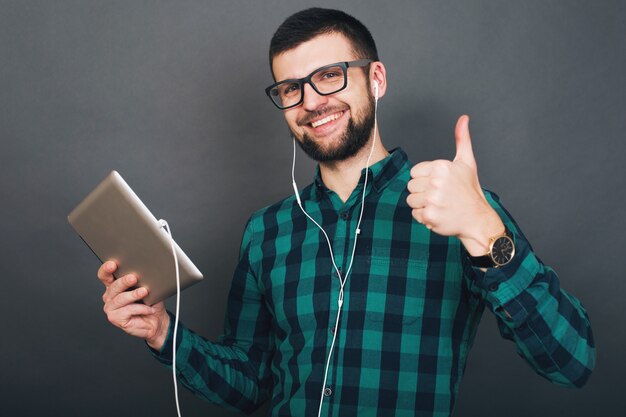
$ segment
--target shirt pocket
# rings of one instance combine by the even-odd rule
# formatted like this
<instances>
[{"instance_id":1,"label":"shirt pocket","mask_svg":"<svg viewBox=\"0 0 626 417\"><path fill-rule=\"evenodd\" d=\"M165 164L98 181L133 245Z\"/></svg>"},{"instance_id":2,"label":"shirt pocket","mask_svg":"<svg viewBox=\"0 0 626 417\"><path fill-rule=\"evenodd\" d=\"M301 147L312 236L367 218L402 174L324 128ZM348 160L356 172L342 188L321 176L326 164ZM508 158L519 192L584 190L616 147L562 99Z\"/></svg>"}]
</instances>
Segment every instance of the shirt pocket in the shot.
<instances>
[{"instance_id":1,"label":"shirt pocket","mask_svg":"<svg viewBox=\"0 0 626 417\"><path fill-rule=\"evenodd\" d=\"M427 262L420 259L408 259L408 253L407 257L371 256L364 260L364 266L367 270L367 274L362 274L360 278L364 281L355 295L355 307L364 313L366 321L381 324L385 327L392 327L399 324L408 325L415 323L423 314L425 295Z\"/></svg>"}]
</instances>

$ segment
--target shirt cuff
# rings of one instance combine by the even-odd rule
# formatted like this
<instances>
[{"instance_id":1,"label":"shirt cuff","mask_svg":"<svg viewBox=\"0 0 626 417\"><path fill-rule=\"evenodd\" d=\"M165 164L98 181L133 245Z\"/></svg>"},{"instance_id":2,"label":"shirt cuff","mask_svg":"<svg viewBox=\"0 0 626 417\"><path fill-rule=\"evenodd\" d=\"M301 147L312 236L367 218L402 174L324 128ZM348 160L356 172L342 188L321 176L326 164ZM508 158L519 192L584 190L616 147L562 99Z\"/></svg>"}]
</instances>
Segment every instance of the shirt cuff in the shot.
<instances>
[{"instance_id":1,"label":"shirt cuff","mask_svg":"<svg viewBox=\"0 0 626 417\"><path fill-rule=\"evenodd\" d=\"M515 314L508 310L510 306L513 310L518 303L514 300L529 287L537 275L542 269L542 265L533 252L527 240L515 231L512 231L516 252L513 258L507 265L497 268L488 268L484 271L477 267L472 267L475 285L482 290L485 295L485 300L490 304L494 312L501 315L505 319L515 321ZM501 311L502 309L506 310L512 317Z\"/></svg>"}]
</instances>

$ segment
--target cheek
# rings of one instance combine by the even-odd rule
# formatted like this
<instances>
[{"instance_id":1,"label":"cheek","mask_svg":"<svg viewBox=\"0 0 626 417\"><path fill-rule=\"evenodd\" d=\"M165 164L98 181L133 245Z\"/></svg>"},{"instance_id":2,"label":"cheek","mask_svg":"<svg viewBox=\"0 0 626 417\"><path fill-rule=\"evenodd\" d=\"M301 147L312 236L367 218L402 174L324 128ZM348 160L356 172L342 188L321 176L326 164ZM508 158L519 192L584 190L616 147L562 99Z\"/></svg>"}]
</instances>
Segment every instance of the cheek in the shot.
<instances>
[{"instance_id":1,"label":"cheek","mask_svg":"<svg viewBox=\"0 0 626 417\"><path fill-rule=\"evenodd\" d=\"M295 121L297 120L297 116L294 111L291 115L289 112L285 112L284 115L285 122L286 122L289 129L294 136L298 139L300 139L304 132L304 128L303 127L298 125L299 124Z\"/></svg>"},{"instance_id":2,"label":"cheek","mask_svg":"<svg viewBox=\"0 0 626 417\"><path fill-rule=\"evenodd\" d=\"M288 110L283 112L283 115L289 127L293 129L297 129L298 128L297 119L297 112Z\"/></svg>"},{"instance_id":3,"label":"cheek","mask_svg":"<svg viewBox=\"0 0 626 417\"><path fill-rule=\"evenodd\" d=\"M302 112L296 110L298 109L293 109L296 111L291 112L287 112L284 114L285 120L290 130L296 137L296 138L300 139L306 134L308 126L301 125L297 122L307 115Z\"/></svg>"}]
</instances>

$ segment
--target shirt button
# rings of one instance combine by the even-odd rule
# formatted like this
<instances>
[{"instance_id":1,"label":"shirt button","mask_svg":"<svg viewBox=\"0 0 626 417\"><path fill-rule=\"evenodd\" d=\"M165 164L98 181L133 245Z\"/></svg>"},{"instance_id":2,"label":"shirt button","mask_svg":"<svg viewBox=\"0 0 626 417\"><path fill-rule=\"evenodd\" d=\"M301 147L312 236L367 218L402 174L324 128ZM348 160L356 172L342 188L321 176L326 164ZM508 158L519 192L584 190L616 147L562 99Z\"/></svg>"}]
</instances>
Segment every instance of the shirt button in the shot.
<instances>
[{"instance_id":1,"label":"shirt button","mask_svg":"<svg viewBox=\"0 0 626 417\"><path fill-rule=\"evenodd\" d=\"M330 328L330 331L333 335L335 332L335 327L334 326Z\"/></svg>"},{"instance_id":2,"label":"shirt button","mask_svg":"<svg viewBox=\"0 0 626 417\"><path fill-rule=\"evenodd\" d=\"M348 211L345 211L340 213L340 216L342 220L348 220L350 216Z\"/></svg>"},{"instance_id":3,"label":"shirt button","mask_svg":"<svg viewBox=\"0 0 626 417\"><path fill-rule=\"evenodd\" d=\"M324 390L324 396L328 397L332 395L332 389L330 387L326 387Z\"/></svg>"},{"instance_id":4,"label":"shirt button","mask_svg":"<svg viewBox=\"0 0 626 417\"><path fill-rule=\"evenodd\" d=\"M490 285L489 285L488 289L493 292L493 291L497 291L499 287L499 284L498 283L494 283Z\"/></svg>"}]
</instances>

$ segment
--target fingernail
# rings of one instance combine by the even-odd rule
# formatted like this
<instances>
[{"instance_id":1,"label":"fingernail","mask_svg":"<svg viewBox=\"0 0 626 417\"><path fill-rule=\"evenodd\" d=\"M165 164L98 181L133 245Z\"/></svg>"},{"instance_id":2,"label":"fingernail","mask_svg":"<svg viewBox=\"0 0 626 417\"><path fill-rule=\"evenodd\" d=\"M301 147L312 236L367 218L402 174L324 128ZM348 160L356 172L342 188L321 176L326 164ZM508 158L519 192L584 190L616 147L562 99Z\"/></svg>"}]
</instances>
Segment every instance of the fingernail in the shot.
<instances>
[{"instance_id":1,"label":"fingernail","mask_svg":"<svg viewBox=\"0 0 626 417\"><path fill-rule=\"evenodd\" d=\"M128 275L127 278L127 283L132 285L133 284L136 282L136 277L133 275Z\"/></svg>"},{"instance_id":2,"label":"fingernail","mask_svg":"<svg viewBox=\"0 0 626 417\"><path fill-rule=\"evenodd\" d=\"M147 291L145 288L141 287L142 288L138 288L136 291L137 296L142 297L146 295Z\"/></svg>"}]
</instances>

